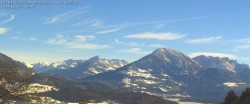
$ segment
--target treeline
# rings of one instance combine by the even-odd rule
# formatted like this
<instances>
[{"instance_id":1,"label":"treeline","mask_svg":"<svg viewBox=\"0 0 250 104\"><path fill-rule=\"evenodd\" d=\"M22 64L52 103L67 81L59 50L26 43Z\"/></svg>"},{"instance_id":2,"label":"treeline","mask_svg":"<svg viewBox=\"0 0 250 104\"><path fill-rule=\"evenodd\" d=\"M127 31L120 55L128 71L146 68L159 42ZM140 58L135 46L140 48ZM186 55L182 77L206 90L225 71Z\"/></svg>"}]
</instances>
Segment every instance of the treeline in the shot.
<instances>
[{"instance_id":1,"label":"treeline","mask_svg":"<svg viewBox=\"0 0 250 104\"><path fill-rule=\"evenodd\" d=\"M232 90L231 90L228 92L226 97L225 98L223 103L221 104L250 104L250 87L248 88L244 91L243 91L241 95L239 96Z\"/></svg>"}]
</instances>

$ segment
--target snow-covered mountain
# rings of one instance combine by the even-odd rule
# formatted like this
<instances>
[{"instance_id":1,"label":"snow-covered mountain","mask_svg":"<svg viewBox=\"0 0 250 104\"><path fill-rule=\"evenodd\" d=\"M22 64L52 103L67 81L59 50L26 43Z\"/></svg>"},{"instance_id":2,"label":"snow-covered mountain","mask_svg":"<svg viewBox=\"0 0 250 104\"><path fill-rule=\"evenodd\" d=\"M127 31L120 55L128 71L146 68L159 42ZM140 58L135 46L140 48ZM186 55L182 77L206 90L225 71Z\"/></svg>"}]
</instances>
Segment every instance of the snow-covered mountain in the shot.
<instances>
[{"instance_id":1,"label":"snow-covered mountain","mask_svg":"<svg viewBox=\"0 0 250 104\"><path fill-rule=\"evenodd\" d=\"M67 60L54 63L38 63L33 65L33 69L37 71L35 72L41 73L42 71L42 73L46 72L47 73L51 73L61 75L70 78L74 80L79 80L86 77L101 73L114 70L128 64L128 62L124 60L112 59L103 59L98 56L96 56L86 60Z\"/></svg>"},{"instance_id":2,"label":"snow-covered mountain","mask_svg":"<svg viewBox=\"0 0 250 104\"><path fill-rule=\"evenodd\" d=\"M223 58L218 57L208 56L200 55L202 56L198 56L194 58L193 59L199 63L202 67L207 68L215 68L220 69L234 73L239 73L243 71L243 69L245 69L249 68L249 66L245 64L241 64L237 63L237 61L236 60L232 60L226 57L221 57Z\"/></svg>"},{"instance_id":3,"label":"snow-covered mountain","mask_svg":"<svg viewBox=\"0 0 250 104\"><path fill-rule=\"evenodd\" d=\"M250 75L245 76L244 77L245 73L250 73L250 69L248 65L246 64L239 64L236 60L232 60L226 57L222 57L205 56L201 55L194 58L193 59L195 60L201 65L205 68L207 69L207 70L200 72L199 75L204 78L209 79L222 85L224 85L228 87L233 88L233 87L239 90L244 89L248 84L250 77L246 77Z\"/></svg>"},{"instance_id":4,"label":"snow-covered mountain","mask_svg":"<svg viewBox=\"0 0 250 104\"><path fill-rule=\"evenodd\" d=\"M248 86L240 78L235 75L234 71L238 72L244 69L243 64L239 64L235 61L233 61L227 58L220 58L216 59L207 57L206 59L199 58L204 56L197 57L193 59L180 52L171 49L159 48L150 54L144 57L139 60L132 63L124 66L116 70L92 76L84 79L90 81L96 81L101 82L118 87L126 88L132 91L141 92L152 94L167 98L172 97L178 97L193 98L204 99L202 98L211 99L218 100L223 98L228 89L233 89L238 88L239 90ZM227 76L229 75L226 73L233 74L232 76Z\"/></svg>"},{"instance_id":5,"label":"snow-covered mountain","mask_svg":"<svg viewBox=\"0 0 250 104\"><path fill-rule=\"evenodd\" d=\"M31 64L26 64L26 66L28 66L34 69L37 73L46 72L50 70L54 70L65 69L73 68L74 67L80 63L84 62L86 60L79 60L67 59L69 60L65 60L57 62L50 63L48 62L41 62L33 64L29 65Z\"/></svg>"}]
</instances>

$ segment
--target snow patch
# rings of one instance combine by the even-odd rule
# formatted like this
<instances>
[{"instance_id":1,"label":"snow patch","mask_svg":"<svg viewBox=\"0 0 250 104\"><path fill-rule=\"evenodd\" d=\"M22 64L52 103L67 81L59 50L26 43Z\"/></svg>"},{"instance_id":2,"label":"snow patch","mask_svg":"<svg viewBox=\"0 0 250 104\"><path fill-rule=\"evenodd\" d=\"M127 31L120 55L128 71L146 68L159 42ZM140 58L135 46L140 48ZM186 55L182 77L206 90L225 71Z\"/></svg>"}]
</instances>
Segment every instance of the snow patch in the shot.
<instances>
[{"instance_id":1,"label":"snow patch","mask_svg":"<svg viewBox=\"0 0 250 104\"><path fill-rule=\"evenodd\" d=\"M238 87L240 85L245 85L245 83L241 83L231 82L226 82L222 85L224 85L228 87Z\"/></svg>"},{"instance_id":2,"label":"snow patch","mask_svg":"<svg viewBox=\"0 0 250 104\"><path fill-rule=\"evenodd\" d=\"M28 88L28 90L24 93L39 93L51 91L59 91L59 89L54 87L55 86L44 85L37 83L33 83L29 85Z\"/></svg>"}]
</instances>

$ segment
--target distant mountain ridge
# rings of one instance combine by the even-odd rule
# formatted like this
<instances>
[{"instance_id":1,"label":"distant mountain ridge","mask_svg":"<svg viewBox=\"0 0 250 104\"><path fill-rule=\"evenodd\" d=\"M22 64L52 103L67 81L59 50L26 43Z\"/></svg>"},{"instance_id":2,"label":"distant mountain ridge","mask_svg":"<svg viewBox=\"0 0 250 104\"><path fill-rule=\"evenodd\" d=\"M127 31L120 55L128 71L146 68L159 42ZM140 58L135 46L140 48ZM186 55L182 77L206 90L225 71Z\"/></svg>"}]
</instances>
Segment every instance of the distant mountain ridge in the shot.
<instances>
[{"instance_id":1,"label":"distant mountain ridge","mask_svg":"<svg viewBox=\"0 0 250 104\"><path fill-rule=\"evenodd\" d=\"M32 68L38 73L51 73L63 76L75 80L80 80L86 77L101 73L114 70L127 64L128 64L128 62L124 60L114 59L103 59L98 56L95 56L87 60L73 60L71 59L58 62L54 63L41 63L33 64L33 66Z\"/></svg>"},{"instance_id":2,"label":"distant mountain ridge","mask_svg":"<svg viewBox=\"0 0 250 104\"><path fill-rule=\"evenodd\" d=\"M57 62L50 63L46 62L42 62L31 64L30 67L34 69L37 73L46 72L50 70L61 69L67 69L75 67L76 65L85 61L86 60L79 60L67 59L69 60L65 60Z\"/></svg>"}]
</instances>

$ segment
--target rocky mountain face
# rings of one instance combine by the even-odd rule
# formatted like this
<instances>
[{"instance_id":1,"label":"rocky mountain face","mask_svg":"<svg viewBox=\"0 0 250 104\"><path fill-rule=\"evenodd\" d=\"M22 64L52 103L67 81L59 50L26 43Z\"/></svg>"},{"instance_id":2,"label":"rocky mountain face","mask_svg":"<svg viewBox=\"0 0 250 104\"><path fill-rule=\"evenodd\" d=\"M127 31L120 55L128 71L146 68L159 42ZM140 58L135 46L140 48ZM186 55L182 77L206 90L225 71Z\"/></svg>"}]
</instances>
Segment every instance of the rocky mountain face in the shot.
<instances>
[{"instance_id":1,"label":"rocky mountain face","mask_svg":"<svg viewBox=\"0 0 250 104\"><path fill-rule=\"evenodd\" d=\"M53 63L49 64L43 63L34 64L33 67L37 72L50 73L51 73L67 77L74 80L80 80L86 77L94 75L108 71L112 71L129 63L128 62L124 60L112 59L103 59L98 56L96 56L86 60L66 60L61 62Z\"/></svg>"},{"instance_id":2,"label":"rocky mountain face","mask_svg":"<svg viewBox=\"0 0 250 104\"><path fill-rule=\"evenodd\" d=\"M35 72L30 68L26 67L27 66L22 63L18 61L16 61L9 57L5 55L0 53L0 71L12 70L16 70L18 74L22 76L31 75L33 73Z\"/></svg>"},{"instance_id":3,"label":"rocky mountain face","mask_svg":"<svg viewBox=\"0 0 250 104\"><path fill-rule=\"evenodd\" d=\"M204 99L202 98L218 100L223 98L228 89L237 89L239 90L247 86L244 80L238 77L243 71L247 71L247 66L243 64L239 64L235 61L225 58L208 57L200 56L193 59L185 55L180 52L170 49L159 48L150 54L144 57L139 60L127 65L120 68L114 71L107 72L90 77L86 78L86 80L91 81L96 81L108 84L114 86L130 89L131 91L142 92L156 95L167 98L172 97L178 97L193 98Z\"/></svg>"}]
</instances>

